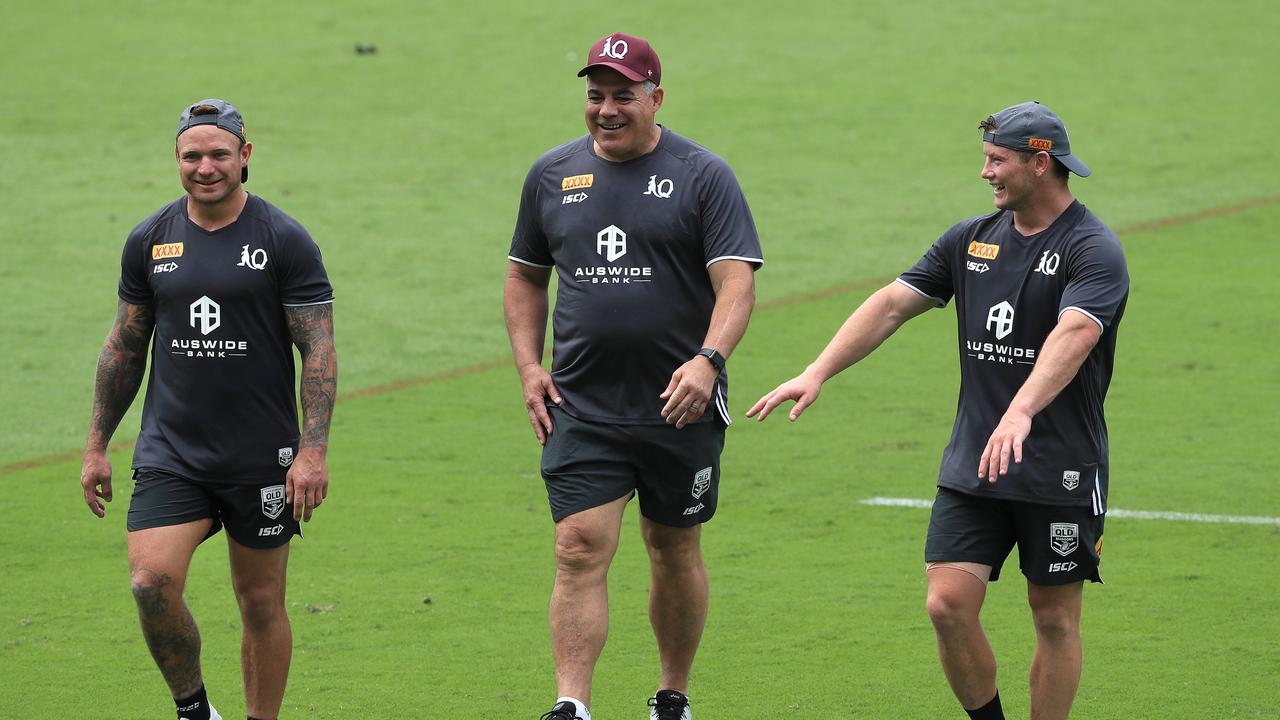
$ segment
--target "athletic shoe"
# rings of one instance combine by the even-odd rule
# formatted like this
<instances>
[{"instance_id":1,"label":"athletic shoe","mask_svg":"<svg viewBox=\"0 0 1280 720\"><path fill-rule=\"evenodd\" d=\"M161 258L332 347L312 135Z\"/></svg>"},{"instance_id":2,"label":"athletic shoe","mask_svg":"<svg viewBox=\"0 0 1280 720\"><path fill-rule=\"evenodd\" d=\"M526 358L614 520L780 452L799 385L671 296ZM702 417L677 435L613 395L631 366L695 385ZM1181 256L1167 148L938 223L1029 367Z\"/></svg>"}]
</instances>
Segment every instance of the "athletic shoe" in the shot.
<instances>
[{"instance_id":1,"label":"athletic shoe","mask_svg":"<svg viewBox=\"0 0 1280 720\"><path fill-rule=\"evenodd\" d=\"M654 697L649 699L648 704L650 708L650 720L691 720L691 713L689 699L682 693L672 690L659 690Z\"/></svg>"},{"instance_id":2,"label":"athletic shoe","mask_svg":"<svg viewBox=\"0 0 1280 720\"><path fill-rule=\"evenodd\" d=\"M577 713L577 707L574 703L567 701L563 701L558 703L548 712L541 716L540 720L583 720Z\"/></svg>"}]
</instances>

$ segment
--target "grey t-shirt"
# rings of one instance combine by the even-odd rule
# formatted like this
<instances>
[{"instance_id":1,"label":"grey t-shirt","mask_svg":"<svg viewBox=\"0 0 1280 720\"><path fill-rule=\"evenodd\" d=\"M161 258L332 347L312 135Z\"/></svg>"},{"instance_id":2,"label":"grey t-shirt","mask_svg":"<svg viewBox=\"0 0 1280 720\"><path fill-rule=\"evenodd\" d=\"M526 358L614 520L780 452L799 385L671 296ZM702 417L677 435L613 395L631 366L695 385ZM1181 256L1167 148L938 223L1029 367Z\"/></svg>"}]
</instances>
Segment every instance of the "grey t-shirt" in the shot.
<instances>
[{"instance_id":1,"label":"grey t-shirt","mask_svg":"<svg viewBox=\"0 0 1280 720\"><path fill-rule=\"evenodd\" d=\"M294 456L299 438L293 349L283 307L330 303L334 296L317 246L299 223L262 199L250 196L239 218L232 224L210 233L188 220L185 195L146 219L130 233L123 251L119 297L127 303L152 306L155 322L150 374L132 467L161 468L195 480L250 483L279 478Z\"/></svg>"},{"instance_id":2,"label":"grey t-shirt","mask_svg":"<svg viewBox=\"0 0 1280 720\"><path fill-rule=\"evenodd\" d=\"M596 156L589 134L552 150L535 162L525 181L509 259L526 265L555 268L559 278L553 322L553 380L563 396L562 409L581 420L618 424L661 424L662 393L674 371L697 354L706 334L715 300L707 267L726 259L744 260L759 268L763 261L759 240L746 200L728 164L708 150L664 128L653 152L627 162L613 163ZM729 423L727 370L718 377L712 398L722 422ZM706 412L700 421L711 421L717 414Z\"/></svg>"},{"instance_id":3,"label":"grey t-shirt","mask_svg":"<svg viewBox=\"0 0 1280 720\"><path fill-rule=\"evenodd\" d=\"M942 460L938 485L970 494L1056 505L1091 506L1095 514L1105 513L1108 485L1108 438L1103 406L1113 369L1117 329L1127 302L1129 283L1122 247L1114 233L1078 201L1069 206L1048 229L1027 238L1013 228L1012 213L1002 211L966 220L949 229L899 281L942 306L955 295L962 384L952 436ZM1031 433L1023 444L1023 463L1010 463L1009 473L993 484L977 477L978 463L987 441L1012 400L1029 375L1045 340L1067 309L1081 311L1099 325L1103 333L1074 378L1048 406L1033 418Z\"/></svg>"}]
</instances>

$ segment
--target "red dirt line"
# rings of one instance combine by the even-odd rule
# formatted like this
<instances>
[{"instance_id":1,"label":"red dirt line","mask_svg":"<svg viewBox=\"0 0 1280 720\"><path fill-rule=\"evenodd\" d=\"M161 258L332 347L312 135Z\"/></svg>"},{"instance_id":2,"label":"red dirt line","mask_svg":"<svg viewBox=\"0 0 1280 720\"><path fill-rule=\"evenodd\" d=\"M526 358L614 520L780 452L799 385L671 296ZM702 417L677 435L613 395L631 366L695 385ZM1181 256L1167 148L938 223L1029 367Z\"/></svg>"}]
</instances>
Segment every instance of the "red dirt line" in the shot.
<instances>
[{"instance_id":1,"label":"red dirt line","mask_svg":"<svg viewBox=\"0 0 1280 720\"><path fill-rule=\"evenodd\" d=\"M1280 203L1280 195L1268 195L1240 202L1127 226L1117 230L1117 235L1129 235L1193 223L1205 219L1220 217L1260 207ZM504 358L461 368L393 382L340 394L337 400L342 401L368 397L480 373L507 366L511 360ZM848 293L881 287L894 278L882 278L849 283L763 302L756 307L763 311L803 304ZM82 456L81 450L51 454L0 466L0 476L74 460ZM134 445L135 439L112 442L108 451L126 449Z\"/></svg>"}]
</instances>

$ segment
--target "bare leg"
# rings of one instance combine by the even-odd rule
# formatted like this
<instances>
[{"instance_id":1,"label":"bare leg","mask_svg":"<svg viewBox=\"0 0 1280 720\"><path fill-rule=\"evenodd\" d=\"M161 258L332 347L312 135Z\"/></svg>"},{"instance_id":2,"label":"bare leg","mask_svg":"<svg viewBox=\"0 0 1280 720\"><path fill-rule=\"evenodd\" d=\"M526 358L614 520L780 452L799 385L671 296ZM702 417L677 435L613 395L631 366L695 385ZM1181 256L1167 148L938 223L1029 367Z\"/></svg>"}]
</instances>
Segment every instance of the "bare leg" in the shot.
<instances>
[{"instance_id":1,"label":"bare leg","mask_svg":"<svg viewBox=\"0 0 1280 720\"><path fill-rule=\"evenodd\" d=\"M1080 633L1083 582L1062 586L1039 586L1028 582L1028 598L1031 608L1037 636L1036 652L1030 670L1031 720L1064 720L1068 717L1078 688L1082 665L1082 643Z\"/></svg>"},{"instance_id":2,"label":"bare leg","mask_svg":"<svg viewBox=\"0 0 1280 720\"><path fill-rule=\"evenodd\" d=\"M700 548L701 526L678 528L664 526L641 517L641 529L650 557L652 583L649 600L649 615L658 645L662 674L659 689L672 689L686 694L692 665L706 621L709 594L708 579Z\"/></svg>"},{"instance_id":3,"label":"bare leg","mask_svg":"<svg viewBox=\"0 0 1280 720\"><path fill-rule=\"evenodd\" d=\"M555 547L557 566L549 613L553 654L555 662L558 695L576 698L589 705L593 672L607 637L608 621L607 573L617 547L622 516L629 495L609 503L574 514L557 523Z\"/></svg>"},{"instance_id":4,"label":"bare leg","mask_svg":"<svg viewBox=\"0 0 1280 720\"><path fill-rule=\"evenodd\" d=\"M993 652L979 622L979 614L985 597L986 583L969 572L948 566L938 566L927 571L928 585L927 609L934 626L941 663L954 694L965 709L977 709L988 703L996 695L996 664Z\"/></svg>"},{"instance_id":5,"label":"bare leg","mask_svg":"<svg viewBox=\"0 0 1280 720\"><path fill-rule=\"evenodd\" d=\"M182 597L191 558L196 548L209 531L212 521L206 519L185 524L140 530L128 533L128 550L132 591L138 608L141 628L148 647L174 698L186 698L196 693L202 684L200 661L200 636L196 625Z\"/></svg>"},{"instance_id":6,"label":"bare leg","mask_svg":"<svg viewBox=\"0 0 1280 720\"><path fill-rule=\"evenodd\" d=\"M268 549L254 549L238 544L228 535L233 586L243 622L241 658L247 713L254 718L277 718L282 703L291 660L292 642L291 628L285 605L286 576L289 545Z\"/></svg>"}]
</instances>

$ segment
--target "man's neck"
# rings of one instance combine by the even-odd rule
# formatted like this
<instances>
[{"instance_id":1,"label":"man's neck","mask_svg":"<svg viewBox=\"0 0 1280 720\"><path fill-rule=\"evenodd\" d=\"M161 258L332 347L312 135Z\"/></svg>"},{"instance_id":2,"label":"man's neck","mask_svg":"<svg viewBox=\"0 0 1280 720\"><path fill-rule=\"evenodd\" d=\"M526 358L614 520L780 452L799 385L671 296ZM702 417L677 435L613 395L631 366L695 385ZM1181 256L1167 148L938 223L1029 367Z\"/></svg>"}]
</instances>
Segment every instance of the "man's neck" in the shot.
<instances>
[{"instance_id":1,"label":"man's neck","mask_svg":"<svg viewBox=\"0 0 1280 720\"><path fill-rule=\"evenodd\" d=\"M215 204L208 204L195 202L188 196L187 213L189 220L206 231L212 232L227 226L235 222L242 212L247 202L248 193L240 187L233 195Z\"/></svg>"},{"instance_id":2,"label":"man's neck","mask_svg":"<svg viewBox=\"0 0 1280 720\"><path fill-rule=\"evenodd\" d=\"M1029 208L1013 212L1013 224L1016 231L1025 236L1031 236L1043 231L1052 225L1056 220L1075 200L1069 189L1063 188L1054 191L1030 204Z\"/></svg>"}]
</instances>

